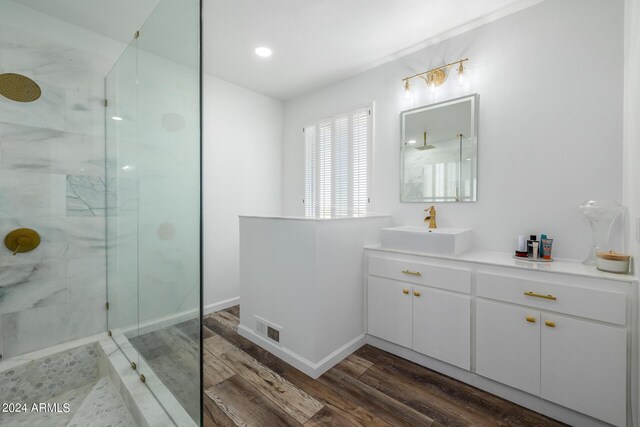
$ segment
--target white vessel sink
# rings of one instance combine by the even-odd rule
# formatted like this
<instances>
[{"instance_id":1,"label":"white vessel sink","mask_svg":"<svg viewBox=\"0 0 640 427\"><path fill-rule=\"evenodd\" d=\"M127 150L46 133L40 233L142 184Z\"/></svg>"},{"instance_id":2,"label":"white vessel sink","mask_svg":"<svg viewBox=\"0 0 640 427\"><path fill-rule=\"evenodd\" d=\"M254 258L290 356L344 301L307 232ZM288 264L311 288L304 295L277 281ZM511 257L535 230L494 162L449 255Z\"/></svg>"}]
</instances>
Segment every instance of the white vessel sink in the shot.
<instances>
[{"instance_id":1,"label":"white vessel sink","mask_svg":"<svg viewBox=\"0 0 640 427\"><path fill-rule=\"evenodd\" d=\"M472 249L473 243L473 235L472 230L460 228L446 228L428 229L425 225L424 227L412 226L401 226L381 229L381 240L383 249L392 249L410 252L451 256L457 256Z\"/></svg>"}]
</instances>

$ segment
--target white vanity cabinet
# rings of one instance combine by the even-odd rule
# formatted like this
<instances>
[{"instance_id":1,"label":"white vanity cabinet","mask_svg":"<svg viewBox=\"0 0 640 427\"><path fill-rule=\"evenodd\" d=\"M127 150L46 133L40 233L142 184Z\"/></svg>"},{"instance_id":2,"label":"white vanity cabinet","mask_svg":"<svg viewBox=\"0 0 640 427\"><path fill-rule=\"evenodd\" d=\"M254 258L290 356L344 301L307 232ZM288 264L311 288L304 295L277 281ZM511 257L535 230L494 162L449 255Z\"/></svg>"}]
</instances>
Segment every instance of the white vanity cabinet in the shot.
<instances>
[{"instance_id":1,"label":"white vanity cabinet","mask_svg":"<svg viewBox=\"0 0 640 427\"><path fill-rule=\"evenodd\" d=\"M413 302L413 350L464 369L470 369L471 298L467 295L462 295L451 292L443 291L427 287L415 286Z\"/></svg>"},{"instance_id":2,"label":"white vanity cabinet","mask_svg":"<svg viewBox=\"0 0 640 427\"><path fill-rule=\"evenodd\" d=\"M619 426L626 424L627 359L627 337L626 330L591 322L578 320L554 314L543 314L541 326L541 397L548 400Z\"/></svg>"},{"instance_id":3,"label":"white vanity cabinet","mask_svg":"<svg viewBox=\"0 0 640 427\"><path fill-rule=\"evenodd\" d=\"M489 253L454 257L436 257L367 248L367 321L369 342L386 350L574 425L596 425L599 421L618 426L631 425L631 412L636 405L628 394L637 386L631 362L636 355L636 329L633 320L637 312L637 278L601 273L577 263L561 262L540 266Z\"/></svg>"},{"instance_id":4,"label":"white vanity cabinet","mask_svg":"<svg viewBox=\"0 0 640 427\"><path fill-rule=\"evenodd\" d=\"M627 355L627 329L623 327L626 319L626 295L616 290L617 283L600 282L606 290L568 284L553 283L531 280L500 273L496 274L476 273L476 294L478 298L476 305L476 373L539 396L545 399L616 425L626 425ZM483 298L491 298L516 304L488 301ZM569 313L581 316L570 318Z\"/></svg>"},{"instance_id":5,"label":"white vanity cabinet","mask_svg":"<svg viewBox=\"0 0 640 427\"><path fill-rule=\"evenodd\" d=\"M544 313L506 304L490 302L478 299L476 307L476 372L480 375L508 385L577 411L603 420L615 425L625 425L626 413L626 382L627 362L626 330L549 313Z\"/></svg>"},{"instance_id":6,"label":"white vanity cabinet","mask_svg":"<svg viewBox=\"0 0 640 427\"><path fill-rule=\"evenodd\" d=\"M522 307L480 300L476 303L476 370L478 374L535 395L540 395L540 312Z\"/></svg>"},{"instance_id":7,"label":"white vanity cabinet","mask_svg":"<svg viewBox=\"0 0 640 427\"><path fill-rule=\"evenodd\" d=\"M411 348L413 340L412 332L413 328L412 310L413 300L413 287L409 284L378 277L370 277L368 283L368 333L404 347Z\"/></svg>"},{"instance_id":8,"label":"white vanity cabinet","mask_svg":"<svg viewBox=\"0 0 640 427\"><path fill-rule=\"evenodd\" d=\"M409 262L394 258L374 257L369 260L369 273L367 290L368 310L367 320L369 334L459 367L466 369L470 368L471 299L469 295L438 289L446 286L451 280L451 287L458 290L469 290L471 276L468 270L443 268L423 263Z\"/></svg>"}]
</instances>

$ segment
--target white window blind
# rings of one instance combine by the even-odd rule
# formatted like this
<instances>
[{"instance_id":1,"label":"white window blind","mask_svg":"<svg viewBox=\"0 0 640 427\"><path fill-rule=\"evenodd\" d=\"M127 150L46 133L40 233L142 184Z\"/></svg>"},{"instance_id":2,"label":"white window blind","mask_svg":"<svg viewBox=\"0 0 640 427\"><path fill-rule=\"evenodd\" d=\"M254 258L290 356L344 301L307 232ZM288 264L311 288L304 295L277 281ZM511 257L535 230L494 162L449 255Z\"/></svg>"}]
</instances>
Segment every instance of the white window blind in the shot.
<instances>
[{"instance_id":1,"label":"white window blind","mask_svg":"<svg viewBox=\"0 0 640 427\"><path fill-rule=\"evenodd\" d=\"M433 198L437 201L445 201L458 200L457 188L458 174L458 163L454 162L442 163L429 164L425 166L422 171L424 184L423 193L427 198Z\"/></svg>"},{"instance_id":2,"label":"white window blind","mask_svg":"<svg viewBox=\"0 0 640 427\"><path fill-rule=\"evenodd\" d=\"M368 111L358 111L353 116L353 204L354 216L366 215L368 202L368 164L369 118Z\"/></svg>"},{"instance_id":3,"label":"white window blind","mask_svg":"<svg viewBox=\"0 0 640 427\"><path fill-rule=\"evenodd\" d=\"M349 212L349 120L349 116L341 116L336 119L334 123L335 133L335 145L334 190L335 207L334 210L336 216L346 216Z\"/></svg>"},{"instance_id":4,"label":"white window blind","mask_svg":"<svg viewBox=\"0 0 640 427\"><path fill-rule=\"evenodd\" d=\"M312 124L304 128L305 144L305 215L324 217L353 215L358 216L366 215L369 202L369 183L371 132L371 109L367 107Z\"/></svg>"},{"instance_id":5,"label":"white window blind","mask_svg":"<svg viewBox=\"0 0 640 427\"><path fill-rule=\"evenodd\" d=\"M327 217L331 216L332 203L332 149L331 145L332 137L332 122L325 122L320 124L318 149L319 155L318 167L319 177L319 192L318 197L319 203L319 215L323 217Z\"/></svg>"}]
</instances>

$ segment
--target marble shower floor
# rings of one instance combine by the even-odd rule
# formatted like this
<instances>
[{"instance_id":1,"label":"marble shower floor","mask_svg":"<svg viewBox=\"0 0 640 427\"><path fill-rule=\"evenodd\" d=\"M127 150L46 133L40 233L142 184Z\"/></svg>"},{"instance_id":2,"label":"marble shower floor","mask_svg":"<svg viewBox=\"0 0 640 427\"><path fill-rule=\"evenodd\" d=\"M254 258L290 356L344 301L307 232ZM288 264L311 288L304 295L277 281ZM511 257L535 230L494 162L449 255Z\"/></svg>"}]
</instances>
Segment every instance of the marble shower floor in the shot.
<instances>
[{"instance_id":1,"label":"marble shower floor","mask_svg":"<svg viewBox=\"0 0 640 427\"><path fill-rule=\"evenodd\" d=\"M104 377L97 381L66 392L45 402L51 404L69 404L70 412L56 412L6 413L0 414L0 425L6 427L133 427L137 425L111 381L108 377Z\"/></svg>"}]
</instances>

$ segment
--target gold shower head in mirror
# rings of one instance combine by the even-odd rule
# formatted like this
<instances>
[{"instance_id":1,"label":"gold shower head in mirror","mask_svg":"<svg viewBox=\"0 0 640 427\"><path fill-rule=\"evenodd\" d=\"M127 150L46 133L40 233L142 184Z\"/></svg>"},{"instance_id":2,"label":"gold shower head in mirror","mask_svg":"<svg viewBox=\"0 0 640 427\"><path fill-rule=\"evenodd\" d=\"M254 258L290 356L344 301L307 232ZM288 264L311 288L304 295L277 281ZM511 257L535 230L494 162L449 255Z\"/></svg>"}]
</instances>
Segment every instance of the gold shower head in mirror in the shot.
<instances>
[{"instance_id":1,"label":"gold shower head in mirror","mask_svg":"<svg viewBox=\"0 0 640 427\"><path fill-rule=\"evenodd\" d=\"M41 94L41 89L37 83L31 79L23 75L11 73L0 74L0 94L5 97L14 101L21 102L33 102L40 98Z\"/></svg>"},{"instance_id":2,"label":"gold shower head in mirror","mask_svg":"<svg viewBox=\"0 0 640 427\"><path fill-rule=\"evenodd\" d=\"M427 144L427 133L425 130L423 135L424 137L424 141L422 146L413 147L417 150L421 150L420 151L432 149L437 148L433 145L429 144Z\"/></svg>"}]
</instances>

